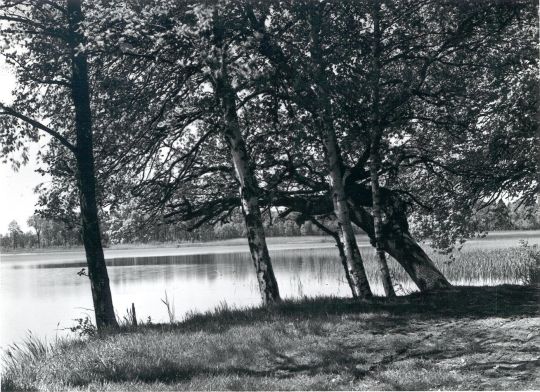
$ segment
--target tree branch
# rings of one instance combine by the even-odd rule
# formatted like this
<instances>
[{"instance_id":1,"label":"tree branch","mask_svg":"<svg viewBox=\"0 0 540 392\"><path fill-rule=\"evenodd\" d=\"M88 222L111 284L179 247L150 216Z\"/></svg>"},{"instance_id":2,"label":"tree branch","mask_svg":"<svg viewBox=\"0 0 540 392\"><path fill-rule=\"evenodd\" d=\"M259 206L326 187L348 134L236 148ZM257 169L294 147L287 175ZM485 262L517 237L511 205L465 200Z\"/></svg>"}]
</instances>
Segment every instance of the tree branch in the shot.
<instances>
[{"instance_id":1,"label":"tree branch","mask_svg":"<svg viewBox=\"0 0 540 392\"><path fill-rule=\"evenodd\" d=\"M6 114L17 118L23 121L36 128L40 129L53 137L75 154L77 153L77 148L71 143L62 135L41 123L37 121L18 112L12 108L1 103L0 104L0 109L4 110L0 114Z\"/></svg>"}]
</instances>

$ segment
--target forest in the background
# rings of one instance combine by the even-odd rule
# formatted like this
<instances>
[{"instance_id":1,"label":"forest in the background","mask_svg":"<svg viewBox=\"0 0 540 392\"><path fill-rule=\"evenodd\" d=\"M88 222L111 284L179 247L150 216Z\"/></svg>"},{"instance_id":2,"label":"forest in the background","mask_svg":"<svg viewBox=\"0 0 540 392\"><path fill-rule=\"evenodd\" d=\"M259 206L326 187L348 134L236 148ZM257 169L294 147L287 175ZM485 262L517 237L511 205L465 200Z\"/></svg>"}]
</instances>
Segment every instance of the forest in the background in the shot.
<instances>
[{"instance_id":1,"label":"forest in the background","mask_svg":"<svg viewBox=\"0 0 540 392\"><path fill-rule=\"evenodd\" d=\"M246 236L246 231L241 214L237 213L231 216L228 222L223 222L212 225L208 224L191 231L184 226L156 220L150 222L141 214L126 210L122 213L104 214L107 218L103 220L103 239L107 245L197 242L242 238ZM31 229L24 232L16 220L10 223L6 234L0 234L0 245L3 250L13 250L17 249L74 247L82 245L80 226L76 222L57 221L41 217L36 214L28 219L27 224ZM517 203L506 203L501 200L485 208L472 217L480 233L492 231L513 230L540 230L540 207L538 202L532 205L524 205ZM298 214L293 213L283 217L277 211L272 214L268 213L263 217L266 234L271 237L277 236L281 237L329 235L309 221L300 222ZM361 229L355 227L356 233L364 233Z\"/></svg>"}]
</instances>

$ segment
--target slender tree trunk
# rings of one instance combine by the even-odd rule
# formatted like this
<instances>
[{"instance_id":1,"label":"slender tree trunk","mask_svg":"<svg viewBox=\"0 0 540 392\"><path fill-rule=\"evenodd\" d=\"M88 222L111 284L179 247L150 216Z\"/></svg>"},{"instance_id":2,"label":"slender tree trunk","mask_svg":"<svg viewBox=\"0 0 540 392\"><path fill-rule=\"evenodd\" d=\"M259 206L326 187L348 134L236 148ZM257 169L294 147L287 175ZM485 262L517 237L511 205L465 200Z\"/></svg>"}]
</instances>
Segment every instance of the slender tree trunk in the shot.
<instances>
[{"instance_id":1,"label":"slender tree trunk","mask_svg":"<svg viewBox=\"0 0 540 392\"><path fill-rule=\"evenodd\" d=\"M262 301L266 304L281 301L277 282L274 274L268 249L258 200L259 190L244 139L241 132L236 107L236 94L230 83L227 71L227 59L221 44L223 27L219 18L215 13L214 21L216 25L214 30L216 37L217 46L221 48L221 69L215 73L216 95L220 102L223 113L224 128L224 137L231 153L232 161L240 187L239 191L242 204L242 209L247 231L247 237L251 255L256 271Z\"/></svg>"},{"instance_id":2,"label":"slender tree trunk","mask_svg":"<svg viewBox=\"0 0 540 392\"><path fill-rule=\"evenodd\" d=\"M348 284L351 290L353 298L357 298L358 297L356 288L355 283L352 278L349 272L348 264L344 246L340 238L339 234L328 228L321 223L313 217L309 220L317 227L334 238L339 253L340 259L345 271L345 276Z\"/></svg>"},{"instance_id":3,"label":"slender tree trunk","mask_svg":"<svg viewBox=\"0 0 540 392\"><path fill-rule=\"evenodd\" d=\"M370 155L370 173L373 198L373 208L374 236L376 252L384 290L387 297L393 297L396 295L392 283L383 245L384 241L382 227L383 227L380 203L380 195L378 173L378 155L372 151Z\"/></svg>"},{"instance_id":4,"label":"slender tree trunk","mask_svg":"<svg viewBox=\"0 0 540 392\"><path fill-rule=\"evenodd\" d=\"M93 140L87 63L86 56L82 53L76 54L76 48L85 41L78 30L82 17L81 0L67 0L67 7L69 22L69 30L72 55L71 61L72 75L72 97L75 109L76 147L76 157L78 173L78 184L80 195L80 201L83 241L85 249L96 320L96 324L99 329L118 326L114 311L109 281L102 245L98 217L98 211L96 199L96 186L93 149Z\"/></svg>"},{"instance_id":5,"label":"slender tree trunk","mask_svg":"<svg viewBox=\"0 0 540 392\"><path fill-rule=\"evenodd\" d=\"M378 173L380 165L380 142L382 137L383 129L381 123L379 103L380 105L380 53L381 49L380 45L379 6L378 0L372 0L372 14L374 27L373 42L373 61L372 84L373 115L369 165L370 169L370 176L372 192L372 207L373 215L376 253L382 280L384 291L387 297L395 297L395 293L391 279L383 245L382 218L380 202L379 178Z\"/></svg>"},{"instance_id":6,"label":"slender tree trunk","mask_svg":"<svg viewBox=\"0 0 540 392\"><path fill-rule=\"evenodd\" d=\"M336 246L338 249L340 260L345 271L345 277L351 291L353 298L358 298L358 295L356 291L355 284L350 274L348 267L347 257L345 252L345 248L338 234L334 238L336 242Z\"/></svg>"},{"instance_id":7,"label":"slender tree trunk","mask_svg":"<svg viewBox=\"0 0 540 392\"><path fill-rule=\"evenodd\" d=\"M314 105L320 110L312 110L312 112L319 112L316 121L323 137L329 170L332 180L334 210L338 220L341 239L339 243L343 246L342 250L347 267L346 274L353 283L353 296L370 298L372 295L352 227L349 210L345 196L343 173L338 145L331 117L331 107L329 98L324 89L325 82L319 38L321 22L320 15L314 9L318 4L313 4L311 16L312 36L311 55L317 66L314 79L318 85L318 94L309 93ZM287 58L279 47L267 33L263 22L258 20L251 5L247 2L245 10L253 28L261 34L259 49L262 55L266 57L291 81L295 80L296 73L294 68L287 63Z\"/></svg>"},{"instance_id":8,"label":"slender tree trunk","mask_svg":"<svg viewBox=\"0 0 540 392\"><path fill-rule=\"evenodd\" d=\"M364 298L368 298L372 296L371 290L367 278L351 222L349 208L343 182L343 176L340 163L338 146L334 131L327 128L323 138L326 152L329 169L329 173L332 184L332 197L335 215L337 219L348 267L348 272L354 283L357 297Z\"/></svg>"},{"instance_id":9,"label":"slender tree trunk","mask_svg":"<svg viewBox=\"0 0 540 392\"><path fill-rule=\"evenodd\" d=\"M450 288L450 284L417 242L413 238L408 229L406 210L399 200L394 200L386 194L381 191L381 205L388 217L388 222L383 225L384 250L402 266L411 277L421 291L426 291ZM365 208L366 204L372 206L372 200L366 198L371 196L371 190L368 195L364 186L349 184L347 188L347 193L350 210L350 216L353 223L367 233L372 243L375 244L375 234L373 217ZM275 204L303 214L307 216L328 215L333 211L333 205L329 197L321 196L310 200L293 197L281 197L274 200Z\"/></svg>"},{"instance_id":10,"label":"slender tree trunk","mask_svg":"<svg viewBox=\"0 0 540 392\"><path fill-rule=\"evenodd\" d=\"M320 41L321 18L319 10L315 10L315 4L311 9L310 19L311 25L311 56L315 64L314 79L317 85L317 96L320 113L316 119L316 123L321 131L332 188L332 197L335 214L337 218L340 232L348 267L349 274L354 283L357 297L368 298L372 295L356 240L351 221L349 208L344 185L344 172L339 147L332 120L331 105L327 90L328 90L327 82L323 64Z\"/></svg>"},{"instance_id":11,"label":"slender tree trunk","mask_svg":"<svg viewBox=\"0 0 540 392\"><path fill-rule=\"evenodd\" d=\"M263 303L272 303L280 300L279 291L267 246L258 200L258 188L254 174L250 164L250 159L239 126L235 105L234 92L228 88L222 101L225 113L224 117L226 126L224 135L231 152L232 160L240 186L240 195L242 203L242 209L247 231L247 236L251 255L255 267L261 295Z\"/></svg>"}]
</instances>

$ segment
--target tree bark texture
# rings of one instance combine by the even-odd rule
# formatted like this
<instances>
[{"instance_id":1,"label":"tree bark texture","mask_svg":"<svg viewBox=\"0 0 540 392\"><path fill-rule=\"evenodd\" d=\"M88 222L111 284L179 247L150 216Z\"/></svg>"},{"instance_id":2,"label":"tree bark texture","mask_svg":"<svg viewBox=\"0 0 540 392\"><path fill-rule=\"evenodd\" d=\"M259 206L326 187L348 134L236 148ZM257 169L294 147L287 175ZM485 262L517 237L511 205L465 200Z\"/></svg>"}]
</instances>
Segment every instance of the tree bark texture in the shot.
<instances>
[{"instance_id":1,"label":"tree bark texture","mask_svg":"<svg viewBox=\"0 0 540 392\"><path fill-rule=\"evenodd\" d=\"M341 262L345 272L345 276L350 289L352 293L353 298L357 298L357 291L353 280L349 272L348 264L347 259L345 252L344 246L340 238L339 234L329 229L317 220L311 216L311 222L317 227L334 238Z\"/></svg>"},{"instance_id":2,"label":"tree bark texture","mask_svg":"<svg viewBox=\"0 0 540 392\"><path fill-rule=\"evenodd\" d=\"M423 292L450 288L451 285L444 276L437 268L433 262L411 235L408 230L405 217L403 217L401 223L395 215L390 220L391 222L383 227L384 232L383 249L397 261L406 271L422 293ZM352 219L355 224L367 233L371 240L375 241L375 232L373 218L362 206L355 205L353 211ZM355 203L352 199L350 203Z\"/></svg>"},{"instance_id":3,"label":"tree bark texture","mask_svg":"<svg viewBox=\"0 0 540 392\"><path fill-rule=\"evenodd\" d=\"M274 273L266 241L258 199L259 190L251 162L241 130L236 108L236 94L230 83L228 76L226 55L221 48L221 69L215 73L216 95L220 103L223 114L224 130L224 137L229 148L236 176L240 184L239 190L243 214L247 231L247 237L251 255L255 268L262 301L266 304L281 301L277 282ZM218 26L216 34L219 47L219 16L214 21Z\"/></svg>"},{"instance_id":4,"label":"tree bark texture","mask_svg":"<svg viewBox=\"0 0 540 392\"><path fill-rule=\"evenodd\" d=\"M370 156L370 172L373 200L373 205L372 209L373 213L374 235L374 239L378 263L385 295L388 297L392 297L396 296L393 286L383 245L384 241L382 228L383 224L380 203L380 195L378 173L378 158L376 153L372 152Z\"/></svg>"},{"instance_id":5,"label":"tree bark texture","mask_svg":"<svg viewBox=\"0 0 540 392\"><path fill-rule=\"evenodd\" d=\"M440 273L431 260L409 233L406 222L406 216L404 212L399 216L391 216L390 220L397 218L404 222L390 228L391 240L384 240L384 249L399 262L410 275L421 291L425 291L451 287L445 277ZM266 31L263 23L257 19L248 2L246 9L246 13L254 29L262 35L259 47L260 53L271 61L284 77L290 80L295 80L295 71L288 63L285 55ZM371 240L374 241L374 226L372 216L364 210L364 206L372 205L371 192L368 193L358 187L351 189L347 185L347 195L353 209L352 218L354 223L370 235ZM321 214L328 214L332 208L328 200L318 200L314 204L308 200L293 200L289 198L280 205L314 216ZM314 102L316 97L311 97Z\"/></svg>"},{"instance_id":6,"label":"tree bark texture","mask_svg":"<svg viewBox=\"0 0 540 392\"><path fill-rule=\"evenodd\" d=\"M328 89L320 43L321 15L313 6L310 14L311 32L311 57L314 62L314 80L317 86L316 95L320 112L315 121L321 132L332 190L332 198L334 210L337 219L348 267L349 274L354 283L357 296L361 298L370 298L372 294L356 240L351 221L344 184L344 172L340 152L332 118L330 99L328 95Z\"/></svg>"},{"instance_id":7,"label":"tree bark texture","mask_svg":"<svg viewBox=\"0 0 540 392\"><path fill-rule=\"evenodd\" d=\"M382 216L381 212L380 199L379 178L378 173L380 165L380 144L383 132L380 116L380 110L379 106L380 100L380 53L381 49L380 44L381 36L379 22L379 4L378 0L372 0L372 15L374 27L373 38L373 53L372 92L373 117L371 135L369 166L373 205L372 206L375 242L376 253L384 291L387 297L392 297L396 296L393 286L383 246Z\"/></svg>"},{"instance_id":8,"label":"tree bark texture","mask_svg":"<svg viewBox=\"0 0 540 392\"><path fill-rule=\"evenodd\" d=\"M327 158L330 178L332 183L332 198L334 211L337 219L348 267L348 271L354 283L357 297L368 298L372 296L370 287L356 240L351 221L349 208L343 182L343 175L340 166L339 153L337 145L337 141L333 129L326 128L324 138L324 143L327 154Z\"/></svg>"},{"instance_id":9,"label":"tree bark texture","mask_svg":"<svg viewBox=\"0 0 540 392\"><path fill-rule=\"evenodd\" d=\"M240 131L233 95L233 91L226 91L222 100L224 107L225 130L224 135L230 150L237 178L240 184L240 194L242 205L242 209L247 231L248 242L252 259L255 267L261 296L264 303L272 303L280 300L278 285L274 274L265 236L258 200L258 188L244 140Z\"/></svg>"},{"instance_id":10,"label":"tree bark texture","mask_svg":"<svg viewBox=\"0 0 540 392\"><path fill-rule=\"evenodd\" d=\"M91 284L92 295L97 327L99 329L118 326L114 310L108 274L103 251L100 232L96 196L96 185L93 150L92 120L91 116L87 61L85 53L77 53L78 46L84 42L83 38L78 29L83 17L81 7L82 0L67 0L67 6L71 52L71 68L72 72L71 81L71 93L75 109L76 147L75 152L78 172L77 177L80 199L82 234L88 268L88 274Z\"/></svg>"},{"instance_id":11,"label":"tree bark texture","mask_svg":"<svg viewBox=\"0 0 540 392\"><path fill-rule=\"evenodd\" d=\"M383 225L383 246L385 251L395 259L406 271L421 291L426 291L450 288L450 284L417 242L413 238L409 231L405 208L387 190L381 189L381 206L388 217L388 222ZM375 242L375 234L373 217L364 207L372 205L371 190L360 185L349 183L346 190L351 213L351 219L354 224L367 233L373 245ZM274 205L288 208L308 216L325 216L333 212L333 204L329 197L323 196L308 199L297 197L287 197L278 197L273 200Z\"/></svg>"}]
</instances>

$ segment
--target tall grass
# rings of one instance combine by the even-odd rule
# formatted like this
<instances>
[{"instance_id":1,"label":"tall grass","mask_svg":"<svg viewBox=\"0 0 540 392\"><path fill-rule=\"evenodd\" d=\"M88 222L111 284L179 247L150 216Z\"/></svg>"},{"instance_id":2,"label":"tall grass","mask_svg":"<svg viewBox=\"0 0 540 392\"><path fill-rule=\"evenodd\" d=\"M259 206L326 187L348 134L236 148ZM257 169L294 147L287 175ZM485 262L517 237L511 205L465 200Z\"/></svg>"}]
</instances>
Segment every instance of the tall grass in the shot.
<instances>
[{"instance_id":1,"label":"tall grass","mask_svg":"<svg viewBox=\"0 0 540 392\"><path fill-rule=\"evenodd\" d=\"M36 387L30 384L25 384L25 380L30 380L35 379L45 358L50 357L56 352L68 343L69 340L56 338L54 343L49 343L45 340L37 337L30 332L27 335L19 344L14 343L1 353L0 361L2 372L2 390L32 390ZM17 380L17 386L13 385L13 380Z\"/></svg>"},{"instance_id":2,"label":"tall grass","mask_svg":"<svg viewBox=\"0 0 540 392\"><path fill-rule=\"evenodd\" d=\"M35 364L42 356L47 354L51 350L52 346L45 341L38 338L30 333L23 339L22 343L18 344L15 343L9 346L2 358L2 364L11 367L16 367L20 364L25 363Z\"/></svg>"},{"instance_id":3,"label":"tall grass","mask_svg":"<svg viewBox=\"0 0 540 392\"><path fill-rule=\"evenodd\" d=\"M507 283L526 284L528 279L524 276L523 269L531 263L528 256L521 248L511 248L507 249L499 249L485 250L473 249L460 254L456 259L450 262L442 261L440 256L434 256L436 262L448 279L457 282L464 282L481 284L498 283Z\"/></svg>"},{"instance_id":4,"label":"tall grass","mask_svg":"<svg viewBox=\"0 0 540 392\"><path fill-rule=\"evenodd\" d=\"M525 243L521 246L506 248L490 248L483 246L476 247L471 246L459 252L454 252L452 259L447 255L443 255L432 250L427 252L436 265L451 283L459 285L476 285L474 286L505 284L533 284L538 281L538 276L540 269L540 251L536 245L530 246ZM415 288L410 278L395 260L390 258L389 267L395 284L402 289L402 293L408 293ZM376 286L381 280L374 251L370 249L363 252L368 279Z\"/></svg>"}]
</instances>

